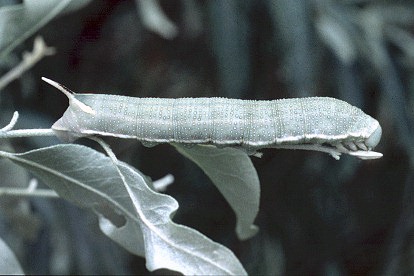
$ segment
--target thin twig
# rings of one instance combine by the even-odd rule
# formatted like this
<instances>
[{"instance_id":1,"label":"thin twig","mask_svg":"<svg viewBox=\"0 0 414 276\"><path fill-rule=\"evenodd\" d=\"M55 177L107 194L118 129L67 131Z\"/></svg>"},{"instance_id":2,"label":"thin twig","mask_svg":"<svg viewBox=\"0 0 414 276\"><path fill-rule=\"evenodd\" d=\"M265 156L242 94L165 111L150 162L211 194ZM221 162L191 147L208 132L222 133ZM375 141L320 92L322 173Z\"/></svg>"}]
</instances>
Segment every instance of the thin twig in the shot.
<instances>
[{"instance_id":1,"label":"thin twig","mask_svg":"<svg viewBox=\"0 0 414 276\"><path fill-rule=\"evenodd\" d=\"M19 117L19 114L16 110L13 114L11 121L4 127L0 129L1 132L6 132L12 130L15 125L16 124Z\"/></svg>"},{"instance_id":2,"label":"thin twig","mask_svg":"<svg viewBox=\"0 0 414 276\"><path fill-rule=\"evenodd\" d=\"M44 136L56 136L55 132L51 129L26 129L12 130L15 125L17 122L19 115L20 114L16 111L15 111L11 120L6 126L0 129L0 139L15 138L23 137Z\"/></svg>"},{"instance_id":3,"label":"thin twig","mask_svg":"<svg viewBox=\"0 0 414 276\"><path fill-rule=\"evenodd\" d=\"M9 188L1 187L0 190L0 196L9 196L30 197L40 197L55 198L59 198L59 196L54 190L48 189L40 189L30 190L26 188Z\"/></svg>"},{"instance_id":4,"label":"thin twig","mask_svg":"<svg viewBox=\"0 0 414 276\"><path fill-rule=\"evenodd\" d=\"M138 12L139 10L140 17L145 27L161 36L166 39L172 39L177 36L178 32L178 28L164 13L161 7L157 1L136 0L136 3L139 7Z\"/></svg>"},{"instance_id":5,"label":"thin twig","mask_svg":"<svg viewBox=\"0 0 414 276\"><path fill-rule=\"evenodd\" d=\"M24 53L21 63L16 66L3 76L0 79L0 90L1 90L14 80L20 77L24 72L28 70L32 67L44 57L52 55L55 53L55 49L52 47L48 47L45 43L42 37L39 36L35 38L34 43L33 51L28 53Z\"/></svg>"},{"instance_id":6,"label":"thin twig","mask_svg":"<svg viewBox=\"0 0 414 276\"><path fill-rule=\"evenodd\" d=\"M355 151L349 150L345 148L342 149L334 147L325 146L318 144L299 144L295 145L275 145L270 148L282 149L305 150L324 152L330 154L334 159L339 160L342 153L357 157L364 160L375 159L381 158L383 156L382 153L371 151L372 150L367 151L361 150Z\"/></svg>"},{"instance_id":7,"label":"thin twig","mask_svg":"<svg viewBox=\"0 0 414 276\"><path fill-rule=\"evenodd\" d=\"M38 186L38 182L36 178L32 178L29 182L29 186L27 188L28 191L32 191L36 190Z\"/></svg>"},{"instance_id":8,"label":"thin twig","mask_svg":"<svg viewBox=\"0 0 414 276\"><path fill-rule=\"evenodd\" d=\"M165 192L168 186L172 184L174 181L174 176L171 174L167 174L167 175L155 181L153 181L153 186L156 191L161 192Z\"/></svg>"},{"instance_id":9,"label":"thin twig","mask_svg":"<svg viewBox=\"0 0 414 276\"><path fill-rule=\"evenodd\" d=\"M312 144L300 144L296 145L278 145L272 146L272 148L283 149L303 150L315 151L324 152L330 154L334 159L339 160L341 155L341 152L337 149L336 148L324 147L320 145Z\"/></svg>"},{"instance_id":10,"label":"thin twig","mask_svg":"<svg viewBox=\"0 0 414 276\"><path fill-rule=\"evenodd\" d=\"M50 129L26 129L12 130L5 132L0 132L0 139L15 138L23 137L42 136L56 136L56 135L53 130L49 128Z\"/></svg>"}]
</instances>

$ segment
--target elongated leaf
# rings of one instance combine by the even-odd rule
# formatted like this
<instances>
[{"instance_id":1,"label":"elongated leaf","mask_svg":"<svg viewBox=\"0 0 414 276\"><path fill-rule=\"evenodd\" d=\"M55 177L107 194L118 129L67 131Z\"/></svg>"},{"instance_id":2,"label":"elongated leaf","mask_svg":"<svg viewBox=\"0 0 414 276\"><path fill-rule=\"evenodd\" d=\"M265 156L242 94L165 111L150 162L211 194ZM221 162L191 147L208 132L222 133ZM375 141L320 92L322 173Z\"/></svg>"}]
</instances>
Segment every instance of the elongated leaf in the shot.
<instances>
[{"instance_id":1,"label":"elongated leaf","mask_svg":"<svg viewBox=\"0 0 414 276\"><path fill-rule=\"evenodd\" d=\"M198 165L213 182L228 202L236 214L237 219L236 232L239 238L243 240L251 237L257 233L258 229L253 223L259 211L260 191L260 182L256 171L248 155L244 152L240 150L232 148L218 148L211 146L196 145L192 147L186 147L178 144L174 144L178 151Z\"/></svg>"},{"instance_id":2,"label":"elongated leaf","mask_svg":"<svg viewBox=\"0 0 414 276\"><path fill-rule=\"evenodd\" d=\"M14 254L5 242L1 239L0 240L0 274L2 275L21 274L19 275L24 274L24 273L17 259Z\"/></svg>"},{"instance_id":3,"label":"elongated leaf","mask_svg":"<svg viewBox=\"0 0 414 276\"><path fill-rule=\"evenodd\" d=\"M103 215L110 221L106 228L101 225L104 231L117 242L132 252L138 255L145 255L147 267L151 271L162 268L178 271L185 274L246 274L242 266L232 252L223 246L212 241L193 229L172 222L171 217L178 207L178 203L170 196L157 193L148 187L144 177L132 167L119 161L118 168L123 177L121 178L115 165L110 158L89 148L78 145L58 145L21 154L15 154L0 152L0 156L5 157L35 173L47 184L58 192L60 196L82 207L90 208ZM133 192L133 198L128 195L125 184ZM125 225L122 221L122 215L126 221ZM118 235L122 232L128 235Z\"/></svg>"}]
</instances>

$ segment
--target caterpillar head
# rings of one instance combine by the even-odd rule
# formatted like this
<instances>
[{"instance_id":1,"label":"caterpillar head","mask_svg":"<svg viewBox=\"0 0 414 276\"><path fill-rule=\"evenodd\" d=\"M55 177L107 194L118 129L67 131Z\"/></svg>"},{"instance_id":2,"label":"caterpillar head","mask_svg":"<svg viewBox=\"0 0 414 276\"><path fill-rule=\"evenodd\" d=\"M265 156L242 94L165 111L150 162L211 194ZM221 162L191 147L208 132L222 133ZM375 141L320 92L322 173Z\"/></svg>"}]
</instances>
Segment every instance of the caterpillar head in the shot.
<instances>
[{"instance_id":1,"label":"caterpillar head","mask_svg":"<svg viewBox=\"0 0 414 276\"><path fill-rule=\"evenodd\" d=\"M370 149L375 148L378 144L381 138L382 134L382 129L379 123L378 123L377 127L374 130L370 135L368 138L366 138L364 142L366 146Z\"/></svg>"}]
</instances>

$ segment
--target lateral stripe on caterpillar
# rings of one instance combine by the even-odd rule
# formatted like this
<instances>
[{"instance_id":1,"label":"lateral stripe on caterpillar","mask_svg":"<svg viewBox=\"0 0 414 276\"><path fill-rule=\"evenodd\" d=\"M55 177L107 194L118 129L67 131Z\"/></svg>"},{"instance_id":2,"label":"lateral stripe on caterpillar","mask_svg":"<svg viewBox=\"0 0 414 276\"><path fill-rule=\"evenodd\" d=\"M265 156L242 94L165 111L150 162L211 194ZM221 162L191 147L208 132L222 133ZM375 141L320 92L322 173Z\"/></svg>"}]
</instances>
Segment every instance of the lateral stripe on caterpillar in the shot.
<instances>
[{"instance_id":1,"label":"lateral stripe on caterpillar","mask_svg":"<svg viewBox=\"0 0 414 276\"><path fill-rule=\"evenodd\" d=\"M83 136L98 135L137 139L148 145L160 143L211 144L219 147L228 146L244 149L249 153L253 153L262 148L302 148L310 145L312 150L317 146L334 148L339 152L351 154L363 159L381 158L382 154L371 151L379 142L382 132L378 121L352 105L338 99L323 97L295 98L264 101L217 98L180 98L176 99L160 98L139 98L115 95L95 94L72 94L63 86L47 78L42 79L65 93L69 100L69 106L62 117L51 127L62 140L71 141Z\"/></svg>"}]
</instances>

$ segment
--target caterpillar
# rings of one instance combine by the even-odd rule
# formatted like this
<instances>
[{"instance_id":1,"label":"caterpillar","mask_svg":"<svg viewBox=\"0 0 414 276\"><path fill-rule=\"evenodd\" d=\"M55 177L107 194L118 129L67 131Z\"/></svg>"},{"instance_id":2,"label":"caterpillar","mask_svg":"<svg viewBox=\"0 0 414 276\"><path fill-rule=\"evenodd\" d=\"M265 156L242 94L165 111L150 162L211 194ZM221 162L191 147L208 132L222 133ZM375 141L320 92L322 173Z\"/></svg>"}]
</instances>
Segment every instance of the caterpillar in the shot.
<instances>
[{"instance_id":1,"label":"caterpillar","mask_svg":"<svg viewBox=\"0 0 414 276\"><path fill-rule=\"evenodd\" d=\"M42 79L63 92L69 99L69 106L61 118L53 124L52 128L58 137L69 142L85 136L97 135L139 139L144 145L151 146L160 143L176 143L188 145L197 144L206 144L221 147L233 147L243 149L251 155L264 148L287 148L325 151L338 159L341 152L365 159L381 158L382 154L371 150L379 143L382 132L379 122L359 109L341 100L325 97L315 97L272 100L246 100L222 98L139 98L115 95L99 94L76 94L58 83L46 78Z\"/></svg>"}]
</instances>

